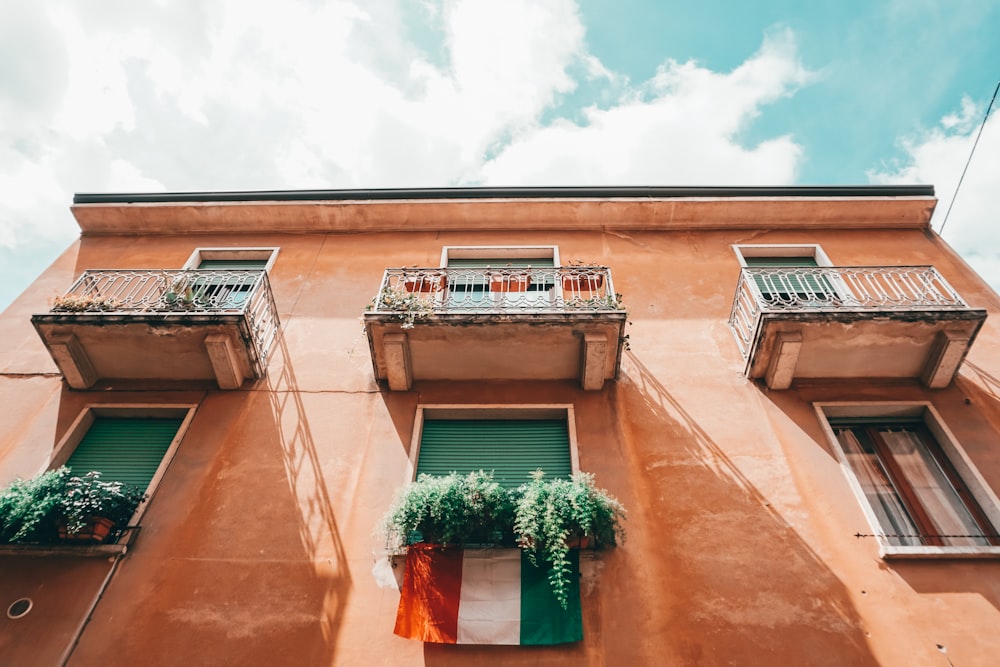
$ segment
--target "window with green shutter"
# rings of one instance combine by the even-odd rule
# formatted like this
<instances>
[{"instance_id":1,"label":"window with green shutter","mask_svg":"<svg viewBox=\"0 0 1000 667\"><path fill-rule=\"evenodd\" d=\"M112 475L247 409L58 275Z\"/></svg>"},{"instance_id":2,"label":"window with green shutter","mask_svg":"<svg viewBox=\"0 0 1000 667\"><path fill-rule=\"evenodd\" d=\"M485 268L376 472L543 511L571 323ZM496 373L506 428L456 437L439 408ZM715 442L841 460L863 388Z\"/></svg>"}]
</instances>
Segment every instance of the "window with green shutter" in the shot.
<instances>
[{"instance_id":1,"label":"window with green shutter","mask_svg":"<svg viewBox=\"0 0 1000 667\"><path fill-rule=\"evenodd\" d=\"M490 419L475 420L457 419L426 419L423 424L416 474L446 475L453 471L463 474L478 470L492 471L497 482L511 489L528 481L531 471L542 469L548 478L569 478L572 471L568 425L566 419L534 419L512 420Z\"/></svg>"},{"instance_id":2,"label":"window with green shutter","mask_svg":"<svg viewBox=\"0 0 1000 667\"><path fill-rule=\"evenodd\" d=\"M154 476L184 420L180 418L122 418L97 416L65 464L77 476L93 470L100 471L105 481L119 481L145 490Z\"/></svg>"},{"instance_id":3,"label":"window with green shutter","mask_svg":"<svg viewBox=\"0 0 1000 667\"><path fill-rule=\"evenodd\" d=\"M781 273L777 272L771 275L755 275L754 280L765 299L787 301L794 299L811 302L828 300L835 296L836 292L828 277L818 272L807 271ZM814 256L791 256L783 257L751 256L744 258L747 266L757 268L801 268L806 269L819 267Z\"/></svg>"}]
</instances>

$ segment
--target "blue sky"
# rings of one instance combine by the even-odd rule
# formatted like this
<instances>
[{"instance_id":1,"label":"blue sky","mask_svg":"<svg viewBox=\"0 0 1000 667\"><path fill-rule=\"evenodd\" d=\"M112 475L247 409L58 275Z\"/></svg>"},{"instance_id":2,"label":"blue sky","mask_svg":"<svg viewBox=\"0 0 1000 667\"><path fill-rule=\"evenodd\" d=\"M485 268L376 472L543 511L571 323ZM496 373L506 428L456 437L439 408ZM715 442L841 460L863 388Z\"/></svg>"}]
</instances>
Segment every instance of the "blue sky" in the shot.
<instances>
[{"instance_id":1,"label":"blue sky","mask_svg":"<svg viewBox=\"0 0 1000 667\"><path fill-rule=\"evenodd\" d=\"M371 0L256 2L249 0L179 0L152 2L0 0L0 270L0 309L4 307L78 235L69 208L73 192L489 185L668 185L930 183L938 189L939 226L1000 75L1000 3L966 0L700 2L564 0ZM990 195L1000 189L1000 121L990 117L943 236L995 286L1000 285L1000 230L993 220Z\"/></svg>"}]
</instances>

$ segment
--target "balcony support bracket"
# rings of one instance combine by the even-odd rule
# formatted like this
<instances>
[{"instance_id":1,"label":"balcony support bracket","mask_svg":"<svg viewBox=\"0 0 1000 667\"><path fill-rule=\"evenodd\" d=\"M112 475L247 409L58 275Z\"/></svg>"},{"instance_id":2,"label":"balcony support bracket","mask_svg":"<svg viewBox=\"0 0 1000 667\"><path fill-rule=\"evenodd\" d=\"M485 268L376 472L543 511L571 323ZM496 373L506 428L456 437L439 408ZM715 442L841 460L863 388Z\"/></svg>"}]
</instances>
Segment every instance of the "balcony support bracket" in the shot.
<instances>
[{"instance_id":1,"label":"balcony support bracket","mask_svg":"<svg viewBox=\"0 0 1000 667\"><path fill-rule=\"evenodd\" d=\"M604 382L609 349L608 339L606 335L591 333L583 335L581 367L581 384L584 390L592 390L597 391L602 389Z\"/></svg>"},{"instance_id":2,"label":"balcony support bracket","mask_svg":"<svg viewBox=\"0 0 1000 667\"><path fill-rule=\"evenodd\" d=\"M50 337L49 342L50 353L70 387L74 389L87 389L94 385L98 378L97 374L91 361L76 335L71 333L54 335Z\"/></svg>"},{"instance_id":3,"label":"balcony support bracket","mask_svg":"<svg viewBox=\"0 0 1000 667\"><path fill-rule=\"evenodd\" d=\"M395 391L409 391L412 386L412 367L409 343L406 333L385 334L383 338L386 374L390 390Z\"/></svg>"},{"instance_id":4,"label":"balcony support bracket","mask_svg":"<svg viewBox=\"0 0 1000 667\"><path fill-rule=\"evenodd\" d=\"M205 337L204 342L219 388L225 390L239 389L244 378L236 351L229 336L222 334L214 334Z\"/></svg>"},{"instance_id":5,"label":"balcony support bracket","mask_svg":"<svg viewBox=\"0 0 1000 667\"><path fill-rule=\"evenodd\" d=\"M782 332L777 335L772 356L765 375L765 381L768 388L774 390L784 390L789 388L795 375L795 371L802 345L802 334L798 332Z\"/></svg>"},{"instance_id":6,"label":"balcony support bracket","mask_svg":"<svg viewBox=\"0 0 1000 667\"><path fill-rule=\"evenodd\" d=\"M921 376L921 380L925 386L932 389L945 388L951 383L968 349L969 337L954 332L940 331L937 335Z\"/></svg>"}]
</instances>

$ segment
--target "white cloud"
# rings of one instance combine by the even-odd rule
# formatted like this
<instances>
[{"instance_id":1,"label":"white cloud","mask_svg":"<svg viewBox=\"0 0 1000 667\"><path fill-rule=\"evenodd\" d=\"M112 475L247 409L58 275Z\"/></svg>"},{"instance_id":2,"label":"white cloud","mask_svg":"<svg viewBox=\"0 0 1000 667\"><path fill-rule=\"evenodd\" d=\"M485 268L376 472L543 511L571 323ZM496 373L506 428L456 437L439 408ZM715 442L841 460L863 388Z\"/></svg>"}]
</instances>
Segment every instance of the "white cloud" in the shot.
<instances>
[{"instance_id":1,"label":"white cloud","mask_svg":"<svg viewBox=\"0 0 1000 667\"><path fill-rule=\"evenodd\" d=\"M944 224L942 235L990 285L1000 286L1000 226L996 225L995 198L1000 189L1000 116L995 108L985 125L953 205L952 200L983 120L986 107L964 99L959 110L942 118L938 126L917 136L904 139L901 144L908 157L905 162L870 172L869 177L874 183L925 183L934 185L939 200L932 222L933 229L940 230Z\"/></svg>"},{"instance_id":2,"label":"white cloud","mask_svg":"<svg viewBox=\"0 0 1000 667\"><path fill-rule=\"evenodd\" d=\"M582 184L784 184L794 182L802 150L790 136L776 137L754 146L744 146L739 135L765 104L792 93L811 78L799 62L791 33L785 32L765 41L760 51L730 73L716 73L693 62L667 61L641 89L627 93L620 103L607 109L588 108L583 125L561 122L534 127L520 135L482 170L488 183Z\"/></svg>"},{"instance_id":3,"label":"white cloud","mask_svg":"<svg viewBox=\"0 0 1000 667\"><path fill-rule=\"evenodd\" d=\"M634 85L588 52L579 9L572 0L428 0L417 6L401 0L288 1L280 4L258 0L180 0L158 3L56 0L42 4L4 1L0 30L0 164L0 249L69 241L78 233L67 210L74 191L265 189L341 187L441 186L480 183L503 184L786 183L794 181L802 150L791 137L779 136L748 146L740 136L763 107L808 82L790 33L779 33L733 72L718 73L693 63L665 62L651 80ZM602 105L582 111L561 105L585 86Z\"/></svg>"}]
</instances>

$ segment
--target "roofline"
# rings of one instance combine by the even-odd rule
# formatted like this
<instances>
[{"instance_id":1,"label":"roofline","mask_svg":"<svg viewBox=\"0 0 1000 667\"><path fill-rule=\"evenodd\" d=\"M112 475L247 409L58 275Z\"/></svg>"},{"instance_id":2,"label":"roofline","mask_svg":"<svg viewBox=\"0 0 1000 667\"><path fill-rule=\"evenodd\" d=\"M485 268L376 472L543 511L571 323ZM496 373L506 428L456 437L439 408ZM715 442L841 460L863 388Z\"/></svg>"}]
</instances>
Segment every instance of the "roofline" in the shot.
<instances>
[{"instance_id":1,"label":"roofline","mask_svg":"<svg viewBox=\"0 0 1000 667\"><path fill-rule=\"evenodd\" d=\"M209 202L418 200L517 199L692 198L770 198L915 197L934 196L934 185L834 185L830 186L701 186L516 187L384 188L366 189L279 190L136 193L78 193L74 195L73 204L184 203Z\"/></svg>"}]
</instances>

